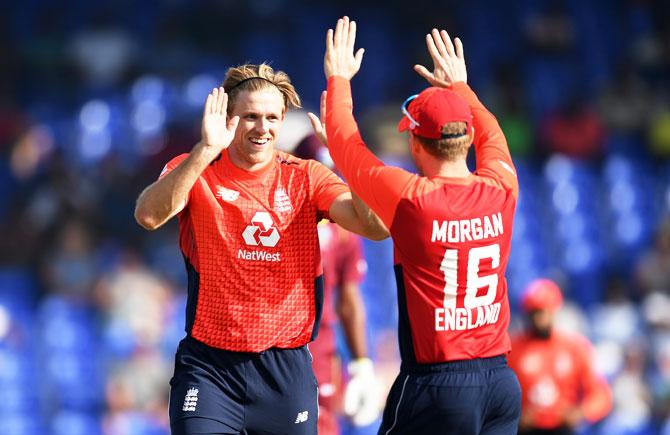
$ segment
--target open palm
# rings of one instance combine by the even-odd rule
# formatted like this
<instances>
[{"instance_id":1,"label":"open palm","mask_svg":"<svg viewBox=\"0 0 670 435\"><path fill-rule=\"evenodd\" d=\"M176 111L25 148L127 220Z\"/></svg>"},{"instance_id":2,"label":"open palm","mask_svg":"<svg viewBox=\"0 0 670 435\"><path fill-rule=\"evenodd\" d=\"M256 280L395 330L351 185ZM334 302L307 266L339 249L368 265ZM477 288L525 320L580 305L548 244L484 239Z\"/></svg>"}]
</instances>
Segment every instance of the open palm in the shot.
<instances>
[{"instance_id":1,"label":"open palm","mask_svg":"<svg viewBox=\"0 0 670 435\"><path fill-rule=\"evenodd\" d=\"M354 55L354 48L356 36L356 23L346 16L339 19L334 32L331 28L327 31L326 42L326 50L324 58L324 71L327 78L334 76L340 76L349 80L359 71L364 53L364 49L358 49Z\"/></svg>"},{"instance_id":2,"label":"open palm","mask_svg":"<svg viewBox=\"0 0 670 435\"><path fill-rule=\"evenodd\" d=\"M228 96L223 88L214 88L208 96L205 104L202 121L202 142L211 152L217 155L224 149L228 147L233 140L239 117L234 117L229 120L227 118L227 110Z\"/></svg>"},{"instance_id":3,"label":"open palm","mask_svg":"<svg viewBox=\"0 0 670 435\"><path fill-rule=\"evenodd\" d=\"M446 87L450 86L454 83L461 81L467 83L467 74L462 43L459 38L455 38L453 43L447 32L442 30L433 29L431 33L426 35L426 44L430 55L433 61L433 71L431 72L425 67L421 65L415 65L414 70L428 81L433 86L442 87Z\"/></svg>"}]
</instances>

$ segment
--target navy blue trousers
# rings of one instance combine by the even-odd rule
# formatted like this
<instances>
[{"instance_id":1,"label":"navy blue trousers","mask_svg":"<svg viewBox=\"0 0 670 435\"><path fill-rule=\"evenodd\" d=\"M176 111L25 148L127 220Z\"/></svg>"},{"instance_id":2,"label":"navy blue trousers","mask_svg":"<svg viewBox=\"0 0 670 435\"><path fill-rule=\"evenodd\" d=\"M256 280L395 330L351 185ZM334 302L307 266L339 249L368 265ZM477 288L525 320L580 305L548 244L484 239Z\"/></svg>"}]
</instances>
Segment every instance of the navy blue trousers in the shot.
<instances>
[{"instance_id":1,"label":"navy blue trousers","mask_svg":"<svg viewBox=\"0 0 670 435\"><path fill-rule=\"evenodd\" d=\"M169 411L172 435L217 434L282 434L313 435L317 433L318 406L317 401L317 384L312 369L311 356L305 346L295 349L272 349L259 353L234 352L212 348L188 336L180 344L176 354L174 375L170 382L171 387Z\"/></svg>"},{"instance_id":2,"label":"navy blue trousers","mask_svg":"<svg viewBox=\"0 0 670 435\"><path fill-rule=\"evenodd\" d=\"M521 407L521 392L519 382L513 370L508 367L504 356L401 368L401 372L395 381L389 394L378 435L397 435L401 434L414 435L451 435L512 435L517 433Z\"/></svg>"}]
</instances>

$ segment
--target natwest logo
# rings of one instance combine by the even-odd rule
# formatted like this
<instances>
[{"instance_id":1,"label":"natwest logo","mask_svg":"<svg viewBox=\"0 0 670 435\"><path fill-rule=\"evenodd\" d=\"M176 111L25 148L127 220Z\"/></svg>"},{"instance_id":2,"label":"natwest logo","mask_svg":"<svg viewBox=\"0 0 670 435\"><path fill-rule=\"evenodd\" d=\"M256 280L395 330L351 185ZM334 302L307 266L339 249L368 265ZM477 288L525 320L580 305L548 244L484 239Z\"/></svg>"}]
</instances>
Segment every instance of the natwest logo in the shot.
<instances>
[{"instance_id":1,"label":"natwest logo","mask_svg":"<svg viewBox=\"0 0 670 435\"><path fill-rule=\"evenodd\" d=\"M278 230L274 227L272 218L268 212L258 211L251 220L251 225L246 227L242 234L244 240L247 245L254 246L275 247L280 238Z\"/></svg>"}]
</instances>

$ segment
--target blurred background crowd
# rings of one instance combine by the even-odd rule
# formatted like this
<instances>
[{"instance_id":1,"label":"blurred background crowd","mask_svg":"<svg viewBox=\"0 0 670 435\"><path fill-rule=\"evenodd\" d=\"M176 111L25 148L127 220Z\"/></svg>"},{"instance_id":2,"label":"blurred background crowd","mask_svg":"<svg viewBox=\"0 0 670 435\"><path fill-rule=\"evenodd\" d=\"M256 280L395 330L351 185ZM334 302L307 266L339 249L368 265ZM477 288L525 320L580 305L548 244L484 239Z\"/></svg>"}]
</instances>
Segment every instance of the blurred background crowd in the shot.
<instances>
[{"instance_id":1,"label":"blurred background crowd","mask_svg":"<svg viewBox=\"0 0 670 435\"><path fill-rule=\"evenodd\" d=\"M183 336L186 276L178 247L175 221L151 234L133 222L134 201L172 156L188 151L197 140L204 96L221 81L228 66L249 62L271 61L273 66L289 73L307 109L318 112L318 97L325 85L322 63L325 30L346 13L359 23L359 45L366 48L362 70L354 80L355 111L370 147L386 162L410 168L405 137L395 132L402 100L426 86L410 67L416 63L428 64L423 37L432 27L444 28L464 42L470 85L502 123L522 182L508 276L514 328L520 328L519 300L526 283L542 275L559 281L568 300L560 314L560 326L582 332L594 342L598 365L614 390L614 409L605 421L582 432L609 434L670 434L670 3L663 0L468 1L338 1L337 8L303 0L159 0L103 2L25 0L6 3L0 16L0 404L0 433L7 435L155 435L167 433L167 390L176 343ZM390 382L397 371L395 287L391 242L364 242L368 273L362 288L367 305L370 341L378 372ZM298 110L287 117L280 143L288 151L311 130L306 115Z\"/></svg>"}]
</instances>

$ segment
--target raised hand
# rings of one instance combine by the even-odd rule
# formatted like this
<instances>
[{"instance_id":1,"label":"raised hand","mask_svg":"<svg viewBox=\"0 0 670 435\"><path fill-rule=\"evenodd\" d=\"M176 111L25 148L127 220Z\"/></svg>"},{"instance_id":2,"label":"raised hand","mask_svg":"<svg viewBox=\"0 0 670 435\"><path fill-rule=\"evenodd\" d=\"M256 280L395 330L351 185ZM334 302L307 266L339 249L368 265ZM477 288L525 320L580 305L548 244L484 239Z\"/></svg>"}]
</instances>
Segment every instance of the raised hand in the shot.
<instances>
[{"instance_id":1,"label":"raised hand","mask_svg":"<svg viewBox=\"0 0 670 435\"><path fill-rule=\"evenodd\" d=\"M222 86L218 88L214 88L207 98L204 109L202 121L202 129L201 131L202 139L200 144L205 152L215 158L221 151L229 146L233 139L239 120L238 116L232 117L229 121L227 118L227 110L228 96Z\"/></svg>"},{"instance_id":2,"label":"raised hand","mask_svg":"<svg viewBox=\"0 0 670 435\"><path fill-rule=\"evenodd\" d=\"M467 73L465 64L462 41L458 38L455 38L453 44L446 30L439 31L434 28L431 33L426 35L426 44L430 55L433 61L433 72L431 72L425 67L421 65L415 65L414 70L428 81L432 86L441 87L447 87L457 82L461 81L467 83Z\"/></svg>"},{"instance_id":3,"label":"raised hand","mask_svg":"<svg viewBox=\"0 0 670 435\"><path fill-rule=\"evenodd\" d=\"M360 68L364 52L364 49L358 49L354 55L354 48L356 33L356 23L346 16L338 20L334 33L332 29L327 30L326 45L326 52L324 58L324 71L327 78L334 76L340 76L350 80L357 73Z\"/></svg>"},{"instance_id":4,"label":"raised hand","mask_svg":"<svg viewBox=\"0 0 670 435\"><path fill-rule=\"evenodd\" d=\"M320 120L314 113L310 112L307 113L314 132L317 136L322 144L327 147L327 139L325 127L326 111L326 105L327 91L323 91L321 95L320 102Z\"/></svg>"}]
</instances>

